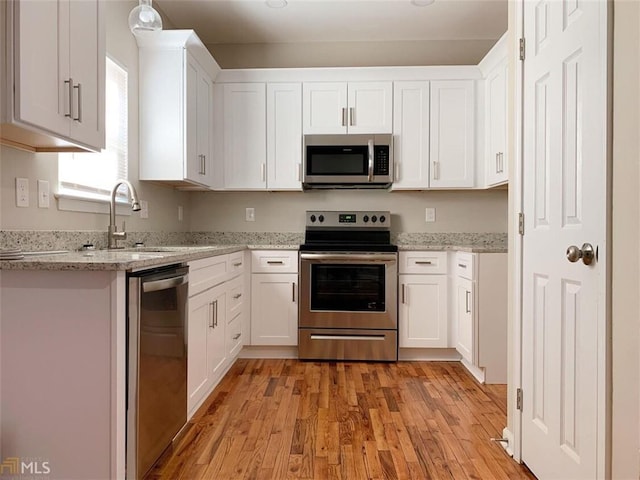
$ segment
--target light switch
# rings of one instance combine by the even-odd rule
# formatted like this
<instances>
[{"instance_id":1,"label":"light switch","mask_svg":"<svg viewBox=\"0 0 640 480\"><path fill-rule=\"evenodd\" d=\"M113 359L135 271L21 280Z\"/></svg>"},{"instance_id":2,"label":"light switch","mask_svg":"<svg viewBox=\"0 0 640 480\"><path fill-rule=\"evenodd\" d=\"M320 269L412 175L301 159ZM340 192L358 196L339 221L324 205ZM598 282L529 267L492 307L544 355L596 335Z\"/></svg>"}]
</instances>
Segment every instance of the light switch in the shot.
<instances>
[{"instance_id":1,"label":"light switch","mask_svg":"<svg viewBox=\"0 0 640 480\"><path fill-rule=\"evenodd\" d=\"M434 207L427 207L426 210L426 214L425 218L426 222L430 223L436 221L436 211Z\"/></svg>"},{"instance_id":2,"label":"light switch","mask_svg":"<svg viewBox=\"0 0 640 480\"><path fill-rule=\"evenodd\" d=\"M38 208L49 208L50 204L50 199L49 182L45 180L37 180L38 196Z\"/></svg>"}]
</instances>

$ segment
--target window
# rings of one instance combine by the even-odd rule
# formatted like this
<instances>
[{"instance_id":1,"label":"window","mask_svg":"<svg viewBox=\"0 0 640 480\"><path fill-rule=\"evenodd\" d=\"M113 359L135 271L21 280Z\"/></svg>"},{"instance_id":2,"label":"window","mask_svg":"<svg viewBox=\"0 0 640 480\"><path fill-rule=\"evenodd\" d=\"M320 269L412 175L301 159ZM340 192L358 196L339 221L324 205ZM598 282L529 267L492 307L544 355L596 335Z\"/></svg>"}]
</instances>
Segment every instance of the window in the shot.
<instances>
[{"instance_id":1,"label":"window","mask_svg":"<svg viewBox=\"0 0 640 480\"><path fill-rule=\"evenodd\" d=\"M105 124L106 147L99 153L64 153L59 155L58 160L59 187L58 194L62 197L73 197L88 200L108 200L111 190L117 179L127 179L128 171L128 105L127 84L128 78L127 71L108 57L106 61ZM126 202L126 191L118 197Z\"/></svg>"}]
</instances>

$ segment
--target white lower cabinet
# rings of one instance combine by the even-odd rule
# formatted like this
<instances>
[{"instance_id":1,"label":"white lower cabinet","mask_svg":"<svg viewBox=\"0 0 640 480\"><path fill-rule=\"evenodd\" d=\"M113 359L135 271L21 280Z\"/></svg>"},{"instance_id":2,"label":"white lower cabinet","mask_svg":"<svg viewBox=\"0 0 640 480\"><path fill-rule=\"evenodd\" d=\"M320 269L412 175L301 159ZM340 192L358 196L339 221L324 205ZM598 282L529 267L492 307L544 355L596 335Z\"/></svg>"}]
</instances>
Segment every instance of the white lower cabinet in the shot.
<instances>
[{"instance_id":1,"label":"white lower cabinet","mask_svg":"<svg viewBox=\"0 0 640 480\"><path fill-rule=\"evenodd\" d=\"M235 253L207 258L190 262L190 284L187 321L188 329L188 363L187 384L188 398L187 403L188 417L190 418L211 392L236 358L243 346L244 304L244 278L243 274L244 252Z\"/></svg>"},{"instance_id":2,"label":"white lower cabinet","mask_svg":"<svg viewBox=\"0 0 640 480\"><path fill-rule=\"evenodd\" d=\"M272 251L252 251L251 305L251 346L294 346L298 344L298 251L286 251L274 250Z\"/></svg>"},{"instance_id":3,"label":"white lower cabinet","mask_svg":"<svg viewBox=\"0 0 640 480\"><path fill-rule=\"evenodd\" d=\"M448 333L447 252L400 252L399 259L399 332L399 347L425 348L442 347L448 347Z\"/></svg>"},{"instance_id":4,"label":"white lower cabinet","mask_svg":"<svg viewBox=\"0 0 640 480\"><path fill-rule=\"evenodd\" d=\"M463 363L481 383L506 383L507 379L507 253L476 253L458 252L455 257L456 313L455 311L456 349L463 358Z\"/></svg>"}]
</instances>

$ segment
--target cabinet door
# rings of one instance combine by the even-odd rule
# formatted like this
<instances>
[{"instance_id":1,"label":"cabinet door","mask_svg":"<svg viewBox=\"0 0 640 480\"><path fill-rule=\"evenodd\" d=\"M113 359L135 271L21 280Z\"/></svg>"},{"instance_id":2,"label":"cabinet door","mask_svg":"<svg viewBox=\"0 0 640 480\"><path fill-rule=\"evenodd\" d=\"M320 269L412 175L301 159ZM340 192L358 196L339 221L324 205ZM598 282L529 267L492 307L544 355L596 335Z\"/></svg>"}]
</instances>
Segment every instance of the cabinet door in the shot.
<instances>
[{"instance_id":1,"label":"cabinet door","mask_svg":"<svg viewBox=\"0 0 640 480\"><path fill-rule=\"evenodd\" d=\"M251 345L297 345L298 337L298 305L297 301L298 293L298 274L252 274L251 304Z\"/></svg>"},{"instance_id":2,"label":"cabinet door","mask_svg":"<svg viewBox=\"0 0 640 480\"><path fill-rule=\"evenodd\" d=\"M223 129L224 183L225 189L266 189L266 98L264 82L254 84L224 84L224 125Z\"/></svg>"},{"instance_id":3,"label":"cabinet door","mask_svg":"<svg viewBox=\"0 0 640 480\"><path fill-rule=\"evenodd\" d=\"M399 330L399 347L448 347L447 299L447 275L400 275Z\"/></svg>"},{"instance_id":4,"label":"cabinet door","mask_svg":"<svg viewBox=\"0 0 640 480\"><path fill-rule=\"evenodd\" d=\"M475 356L474 341L474 337L473 310L474 306L473 293L473 285L472 281L458 277L456 281L456 305L457 333L456 350L461 354L464 359L473 365Z\"/></svg>"},{"instance_id":5,"label":"cabinet door","mask_svg":"<svg viewBox=\"0 0 640 480\"><path fill-rule=\"evenodd\" d=\"M215 382L221 374L224 368L226 361L226 336L225 332L226 326L226 285L224 284L212 289L211 298L211 321L207 333L207 362L211 378Z\"/></svg>"},{"instance_id":6,"label":"cabinet door","mask_svg":"<svg viewBox=\"0 0 640 480\"><path fill-rule=\"evenodd\" d=\"M454 80L450 81L431 81L430 140L430 188L461 188L474 186L475 138L475 102L474 98L475 84L474 80Z\"/></svg>"},{"instance_id":7,"label":"cabinet door","mask_svg":"<svg viewBox=\"0 0 640 480\"><path fill-rule=\"evenodd\" d=\"M15 84L15 104L14 115L18 120L65 137L69 135L69 121L65 114L70 115L72 87L69 82L69 1L32 1L22 0L13 4L17 10L14 14L16 32Z\"/></svg>"},{"instance_id":8,"label":"cabinet door","mask_svg":"<svg viewBox=\"0 0 640 480\"><path fill-rule=\"evenodd\" d=\"M73 79L72 98L73 110L70 125L70 138L98 149L103 148L105 144L105 71L104 20L101 12L102 2L98 0L87 0L79 1L71 0L69 4L70 28L70 39L69 43L70 59L69 77Z\"/></svg>"},{"instance_id":9,"label":"cabinet door","mask_svg":"<svg viewBox=\"0 0 640 480\"><path fill-rule=\"evenodd\" d=\"M396 190L405 189L420 189L429 187L429 95L430 97L429 82L425 81L407 82L394 82L394 122L393 120L395 174L392 188Z\"/></svg>"},{"instance_id":10,"label":"cabinet door","mask_svg":"<svg viewBox=\"0 0 640 480\"><path fill-rule=\"evenodd\" d=\"M393 133L393 93L392 82L352 82L348 84L348 125L347 129L349 133L360 134Z\"/></svg>"},{"instance_id":11,"label":"cabinet door","mask_svg":"<svg viewBox=\"0 0 640 480\"><path fill-rule=\"evenodd\" d=\"M505 62L498 65L486 79L487 131L487 143L485 169L487 185L493 185L508 181L506 150L506 141L507 91L506 87L507 73L507 64Z\"/></svg>"},{"instance_id":12,"label":"cabinet door","mask_svg":"<svg viewBox=\"0 0 640 480\"><path fill-rule=\"evenodd\" d=\"M347 84L342 82L321 82L313 83L304 83L303 88L303 130L305 134L336 134L347 133Z\"/></svg>"},{"instance_id":13,"label":"cabinet door","mask_svg":"<svg viewBox=\"0 0 640 480\"><path fill-rule=\"evenodd\" d=\"M301 190L302 150L302 83L267 84L267 188L271 190Z\"/></svg>"},{"instance_id":14,"label":"cabinet door","mask_svg":"<svg viewBox=\"0 0 640 480\"><path fill-rule=\"evenodd\" d=\"M189 298L188 323L188 373L187 380L188 402L188 410L190 413L206 393L210 384L210 374L207 361L207 347L208 331L212 321L211 298L209 294L210 290Z\"/></svg>"},{"instance_id":15,"label":"cabinet door","mask_svg":"<svg viewBox=\"0 0 640 480\"><path fill-rule=\"evenodd\" d=\"M222 370L226 359L225 336L225 295L224 284L189 298L188 321L188 372L187 379L188 401L188 409L190 413L208 392Z\"/></svg>"}]
</instances>

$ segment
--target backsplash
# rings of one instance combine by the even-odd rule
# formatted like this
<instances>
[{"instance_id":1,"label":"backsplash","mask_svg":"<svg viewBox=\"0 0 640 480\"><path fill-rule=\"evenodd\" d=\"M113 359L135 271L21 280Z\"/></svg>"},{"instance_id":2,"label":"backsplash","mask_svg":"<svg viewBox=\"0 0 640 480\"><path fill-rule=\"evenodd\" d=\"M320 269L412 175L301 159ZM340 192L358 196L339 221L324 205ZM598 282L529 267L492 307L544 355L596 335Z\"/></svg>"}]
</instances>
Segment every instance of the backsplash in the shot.
<instances>
[{"instance_id":1,"label":"backsplash","mask_svg":"<svg viewBox=\"0 0 640 480\"><path fill-rule=\"evenodd\" d=\"M135 242L142 242L146 245L181 245L192 244L205 245L209 244L276 245L298 245L304 242L304 233L292 232L128 232L127 240L119 243L124 246L133 246ZM6 230L0 232L0 249L19 248L24 251L79 250L83 244L92 244L98 249L107 248L107 234L103 231L62 231ZM507 247L507 233L459 233L392 233L392 242L401 245L468 245L502 247Z\"/></svg>"}]
</instances>

